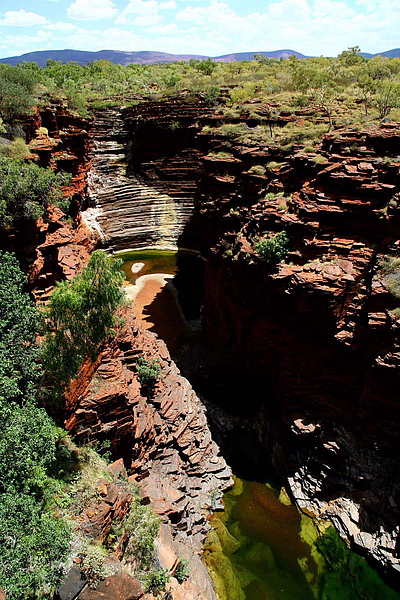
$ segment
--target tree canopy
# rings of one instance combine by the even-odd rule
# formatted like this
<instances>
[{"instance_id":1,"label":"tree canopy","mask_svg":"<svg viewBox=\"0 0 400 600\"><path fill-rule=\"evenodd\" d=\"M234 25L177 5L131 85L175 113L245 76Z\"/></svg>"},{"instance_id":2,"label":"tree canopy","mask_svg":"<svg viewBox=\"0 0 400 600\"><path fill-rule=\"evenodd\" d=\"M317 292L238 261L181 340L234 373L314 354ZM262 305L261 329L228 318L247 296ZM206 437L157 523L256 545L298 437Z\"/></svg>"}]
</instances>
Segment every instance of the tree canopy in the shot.
<instances>
[{"instance_id":1,"label":"tree canopy","mask_svg":"<svg viewBox=\"0 0 400 600\"><path fill-rule=\"evenodd\" d=\"M54 204L64 210L68 211L69 201L63 196L62 185L66 185L70 180L70 176L63 173L56 174L49 168L45 169L31 162L27 162L21 159L9 159L0 155L0 227L10 227L18 220L35 220L46 215L46 211L50 204Z\"/></svg>"},{"instance_id":2,"label":"tree canopy","mask_svg":"<svg viewBox=\"0 0 400 600\"><path fill-rule=\"evenodd\" d=\"M123 301L124 295L122 287L123 275L120 269L120 263L99 250L93 253L86 268L71 281L59 283L53 293L45 317L49 331L43 353L43 362L46 367L46 382L67 385L69 381L76 373L79 367L86 357L95 357L99 345L108 335L112 334L116 319L114 313Z\"/></svg>"},{"instance_id":3,"label":"tree canopy","mask_svg":"<svg viewBox=\"0 0 400 600\"><path fill-rule=\"evenodd\" d=\"M36 387L41 371L38 361L38 350L35 342L38 320L36 309L24 288L25 278L14 256L8 253L0 253L0 509L0 584L6 592L8 600L18 600L35 597L44 584L55 584L59 576L59 565L69 547L68 527L61 521L46 511L45 493L49 479L47 471L55 462L57 434L54 424L43 408L38 407L36 401Z\"/></svg>"}]
</instances>

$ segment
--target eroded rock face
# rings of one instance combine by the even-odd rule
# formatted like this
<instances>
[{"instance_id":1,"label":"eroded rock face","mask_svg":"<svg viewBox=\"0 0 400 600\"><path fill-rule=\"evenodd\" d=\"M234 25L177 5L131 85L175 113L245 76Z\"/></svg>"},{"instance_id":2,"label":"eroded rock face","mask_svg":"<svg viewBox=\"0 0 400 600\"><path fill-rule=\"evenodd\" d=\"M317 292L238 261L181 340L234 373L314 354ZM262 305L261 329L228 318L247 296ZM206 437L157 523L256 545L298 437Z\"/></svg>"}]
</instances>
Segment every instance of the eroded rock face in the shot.
<instances>
[{"instance_id":1,"label":"eroded rock face","mask_svg":"<svg viewBox=\"0 0 400 600\"><path fill-rule=\"evenodd\" d=\"M36 222L25 221L16 224L15 228L3 233L0 245L1 249L15 253L28 277L30 289L37 300L46 301L56 282L62 280L72 278L87 262L96 244L97 240L81 220L80 211L87 182L87 173L89 169L88 151L90 142L87 130L88 121L72 114L60 103L52 103L35 113L24 125L29 146L31 152L41 166L69 173L72 177L70 184L63 189L66 196L71 198L73 219L67 220L64 214L58 209L50 207L46 220L40 219Z\"/></svg>"},{"instance_id":2,"label":"eroded rock face","mask_svg":"<svg viewBox=\"0 0 400 600\"><path fill-rule=\"evenodd\" d=\"M399 448L400 409L398 404L400 327L390 310L396 302L374 275L379 257L396 249L400 235L398 205L399 164L393 156L400 129L394 125L366 131L324 137L318 160L300 153L282 157L269 168L273 155L266 150L233 148L233 157L226 169L220 160L207 160L208 175L201 183L197 207L204 237L211 250L206 270L204 320L218 363L214 381L223 379L234 411L244 415L281 474L289 474L292 491L300 506L313 509L317 514L330 516L343 535L359 545L389 569L398 570L399 481L396 464ZM285 263L276 268L268 268L254 250L254 239L284 230L290 238L290 250ZM265 176L243 170L250 158L267 167Z\"/></svg>"},{"instance_id":3,"label":"eroded rock face","mask_svg":"<svg viewBox=\"0 0 400 600\"><path fill-rule=\"evenodd\" d=\"M186 231L193 213L194 197L202 168L202 152L197 146L197 135L206 121L216 117L213 110L202 102L195 103L175 98L169 102L143 102L132 108L120 109L116 108L97 110L90 130L94 140L91 156L92 167L89 178L88 197L89 209L83 214L88 223L99 228L104 242L112 249L141 248L148 246L169 247L182 246L192 246L194 231Z\"/></svg>"},{"instance_id":4,"label":"eroded rock face","mask_svg":"<svg viewBox=\"0 0 400 600\"><path fill-rule=\"evenodd\" d=\"M126 573L120 573L106 578L94 589L87 588L80 594L79 599L84 600L140 600L143 596L143 591L138 581Z\"/></svg>"},{"instance_id":5,"label":"eroded rock face","mask_svg":"<svg viewBox=\"0 0 400 600\"><path fill-rule=\"evenodd\" d=\"M120 336L102 352L97 363L85 365L72 387L68 397L66 426L79 441L112 439L111 451L117 457L122 456L132 479L138 481L144 501L148 500L168 528L164 536L164 548L169 545L176 556L189 559L190 565L198 575L198 583L191 575L192 598L214 598L209 577L199 558L205 535L209 528L205 512L217 504L222 491L231 484L230 471L211 438L204 408L187 380L182 377L171 359L164 343L153 334L139 329L132 317L128 315L126 325ZM136 360L143 354L148 358L158 360L162 369L159 381L153 393L145 397L137 378Z\"/></svg>"}]
</instances>

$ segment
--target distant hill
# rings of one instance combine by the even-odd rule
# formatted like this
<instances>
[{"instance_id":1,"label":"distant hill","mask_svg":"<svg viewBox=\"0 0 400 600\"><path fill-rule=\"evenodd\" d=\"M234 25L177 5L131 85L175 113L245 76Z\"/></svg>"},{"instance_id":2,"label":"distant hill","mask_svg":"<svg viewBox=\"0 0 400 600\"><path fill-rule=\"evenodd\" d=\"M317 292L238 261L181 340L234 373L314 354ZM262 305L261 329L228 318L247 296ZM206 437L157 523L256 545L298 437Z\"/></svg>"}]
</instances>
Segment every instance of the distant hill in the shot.
<instances>
[{"instance_id":1,"label":"distant hill","mask_svg":"<svg viewBox=\"0 0 400 600\"><path fill-rule=\"evenodd\" d=\"M127 52L123 51L105 50L94 52L67 49L65 50L49 50L32 52L17 56L0 59L0 63L4 63L15 65L24 61L29 62L36 62L40 67L45 67L48 59L52 59L65 63L74 61L82 65L95 60L104 59L117 64L127 65L131 63L140 64L151 64L165 62L174 62L183 60L198 59L203 60L209 58L207 55L185 54L172 54L153 51ZM229 54L211 58L216 61L223 62L228 62L246 60L253 60L254 54L260 53L269 58L288 58L292 53L300 58L305 58L305 56L295 51L285 49L268 52L257 52L237 53Z\"/></svg>"},{"instance_id":2,"label":"distant hill","mask_svg":"<svg viewBox=\"0 0 400 600\"><path fill-rule=\"evenodd\" d=\"M307 58L306 56L298 52L293 50L283 49L284 50L279 50L267 52L264 51L254 52L237 53L222 55L223 56L212 57L214 61L227 62L253 60L255 54L262 54L268 58L274 58L278 59L283 58L289 58L289 56L294 55L298 58Z\"/></svg>"},{"instance_id":3,"label":"distant hill","mask_svg":"<svg viewBox=\"0 0 400 600\"><path fill-rule=\"evenodd\" d=\"M63 50L49 50L32 52L16 56L0 59L0 63L6 63L11 65L15 65L24 61L31 62L36 62L40 67L45 67L48 59L56 60L65 63L73 61L83 65L96 60L104 59L116 64L126 65L131 63L142 64L149 64L165 62L174 62L183 60L198 59L207 59L208 57L204 55L186 54L174 54L152 51L129 52L109 50L103 50L95 52L67 49Z\"/></svg>"},{"instance_id":4,"label":"distant hill","mask_svg":"<svg viewBox=\"0 0 400 600\"><path fill-rule=\"evenodd\" d=\"M0 59L0 63L4 63L15 65L24 61L31 62L36 62L40 67L45 67L48 59L60 61L64 63L74 61L82 65L86 64L95 60L104 59L116 64L126 65L131 63L140 64L150 64L195 59L203 60L209 58L207 55L185 54L173 54L154 51L148 51L130 52L110 50L103 50L95 52L84 51L69 49L63 50L51 50L37 51L11 57ZM245 60L253 60L255 54L262 54L268 58L289 58L290 55L294 55L300 58L306 58L308 57L296 51L287 49L273 51L247 52L228 54L210 58L216 61L221 62L229 62ZM399 48L375 54L361 53L361 55L370 58L380 55L386 57L400 57L400 48Z\"/></svg>"}]
</instances>

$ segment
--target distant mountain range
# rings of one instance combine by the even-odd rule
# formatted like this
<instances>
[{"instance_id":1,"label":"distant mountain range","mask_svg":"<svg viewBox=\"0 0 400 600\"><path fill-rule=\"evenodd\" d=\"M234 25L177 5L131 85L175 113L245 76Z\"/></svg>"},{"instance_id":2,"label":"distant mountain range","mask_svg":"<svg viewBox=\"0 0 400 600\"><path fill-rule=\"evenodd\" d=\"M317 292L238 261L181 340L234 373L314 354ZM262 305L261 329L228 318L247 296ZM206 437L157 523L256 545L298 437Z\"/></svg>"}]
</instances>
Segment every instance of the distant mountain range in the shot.
<instances>
[{"instance_id":1,"label":"distant mountain range","mask_svg":"<svg viewBox=\"0 0 400 600\"><path fill-rule=\"evenodd\" d=\"M104 59L116 64L126 65L131 63L142 64L147 64L182 61L183 60L198 59L202 60L210 58L206 55L186 54L174 54L152 51L129 52L110 50L103 50L95 52L67 49L63 50L51 50L37 51L11 57L0 59L0 63L15 65L24 61L31 62L36 62L40 67L45 67L48 59L56 60L65 63L74 61L82 65L86 64L95 60ZM247 60L253 60L255 54L262 54L266 57L271 58L287 58L291 55L295 55L299 58L306 58L308 57L296 51L288 49L284 49L268 52L264 51L256 52L233 53L214 57L210 57L213 61L228 62ZM371 58L379 55L389 57L400 57L400 48L399 48L376 54L361 53L363 57Z\"/></svg>"}]
</instances>

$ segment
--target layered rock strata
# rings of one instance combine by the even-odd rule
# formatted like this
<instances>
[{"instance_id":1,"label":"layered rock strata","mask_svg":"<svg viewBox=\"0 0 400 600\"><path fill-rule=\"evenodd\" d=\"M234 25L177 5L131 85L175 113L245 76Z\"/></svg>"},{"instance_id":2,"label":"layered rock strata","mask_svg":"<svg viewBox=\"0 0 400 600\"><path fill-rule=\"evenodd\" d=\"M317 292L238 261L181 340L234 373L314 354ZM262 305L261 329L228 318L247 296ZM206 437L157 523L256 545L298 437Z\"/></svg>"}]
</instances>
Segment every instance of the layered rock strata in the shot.
<instances>
[{"instance_id":1,"label":"layered rock strata","mask_svg":"<svg viewBox=\"0 0 400 600\"><path fill-rule=\"evenodd\" d=\"M96 218L104 243L112 249L141 248L148 246L169 247L192 245L191 235L185 231L193 213L193 200L201 170L201 152L196 146L196 137L204 122L216 115L203 103L188 102L180 99L167 102L143 102L132 108L121 109L113 108L94 111L94 120L91 127L91 134L94 140L88 190L88 210L83 213L89 225Z\"/></svg>"},{"instance_id":2,"label":"layered rock strata","mask_svg":"<svg viewBox=\"0 0 400 600\"><path fill-rule=\"evenodd\" d=\"M68 397L66 426L79 441L110 439L113 456L122 456L132 479L139 482L144 501L150 502L156 513L162 517L163 525L160 541L160 556L169 569L179 557L188 559L191 571L190 581L185 584L186 597L211 600L215 598L211 582L200 559L205 534L208 530L207 511L216 506L221 492L231 484L230 471L211 438L203 406L186 379L182 377L169 355L165 344L149 332L141 330L129 316L124 331L111 345L104 349L97 363L84 366ZM145 395L137 379L137 359L144 354L148 358L158 360L162 369L160 379L153 393Z\"/></svg>"},{"instance_id":3,"label":"layered rock strata","mask_svg":"<svg viewBox=\"0 0 400 600\"><path fill-rule=\"evenodd\" d=\"M173 247L192 211L192 206L189 200L179 203L172 196L160 192L148 184L144 185L136 176L127 176L128 148L128 137L121 111L110 109L96 112L91 134L95 139L91 161L92 165L89 178L88 197L89 209L83 214L90 226L93 213L96 219L103 242L112 249L137 248L148 246Z\"/></svg>"},{"instance_id":4,"label":"layered rock strata","mask_svg":"<svg viewBox=\"0 0 400 600\"><path fill-rule=\"evenodd\" d=\"M324 137L317 156L296 152L276 158L276 149L233 147L231 160L206 160L208 175L202 181L197 205L207 246L212 248L206 270L204 322L219 362L214 381L224 378L230 392L230 409L248 417L248 427L254 429L279 472L289 477L292 493L300 505L334 521L341 533L390 570L399 571L398 545L399 533L399 482L397 464L400 417L398 398L399 380L399 324L391 309L397 304L379 277L379 258L386 254L397 255L399 236L399 164L396 154L400 128L391 125L362 132L340 132ZM288 258L276 268L267 266L253 248L257 239L285 230L290 240ZM266 167L264 176L250 171L248 161ZM245 392L252 398L242 409L241 405Z\"/></svg>"}]
</instances>

